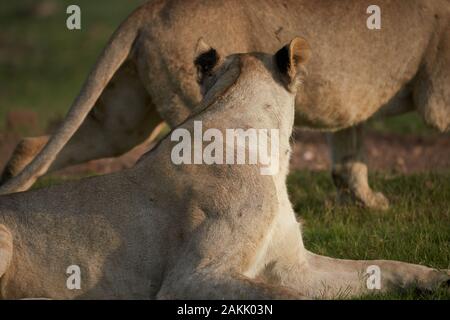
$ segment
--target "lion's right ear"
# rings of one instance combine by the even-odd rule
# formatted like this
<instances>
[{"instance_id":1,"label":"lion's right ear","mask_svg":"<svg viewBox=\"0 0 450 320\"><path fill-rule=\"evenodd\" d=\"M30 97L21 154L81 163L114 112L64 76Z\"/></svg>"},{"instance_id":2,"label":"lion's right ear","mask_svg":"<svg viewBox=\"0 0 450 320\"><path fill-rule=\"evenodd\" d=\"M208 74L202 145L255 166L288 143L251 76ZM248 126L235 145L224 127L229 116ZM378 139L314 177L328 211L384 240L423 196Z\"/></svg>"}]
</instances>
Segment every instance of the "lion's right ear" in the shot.
<instances>
[{"instance_id":1,"label":"lion's right ear","mask_svg":"<svg viewBox=\"0 0 450 320\"><path fill-rule=\"evenodd\" d=\"M282 76L283 80L286 84L289 90L295 90L299 79L302 75L302 70L304 70L304 66L309 59L311 55L311 51L309 46L305 39L299 37L295 37L291 42L280 49L274 56L276 65Z\"/></svg>"},{"instance_id":2,"label":"lion's right ear","mask_svg":"<svg viewBox=\"0 0 450 320\"><path fill-rule=\"evenodd\" d=\"M197 43L195 53L194 64L197 69L197 79L200 84L206 76L211 75L213 69L218 65L220 58L219 54L218 54L217 50L208 45L201 37Z\"/></svg>"}]
</instances>

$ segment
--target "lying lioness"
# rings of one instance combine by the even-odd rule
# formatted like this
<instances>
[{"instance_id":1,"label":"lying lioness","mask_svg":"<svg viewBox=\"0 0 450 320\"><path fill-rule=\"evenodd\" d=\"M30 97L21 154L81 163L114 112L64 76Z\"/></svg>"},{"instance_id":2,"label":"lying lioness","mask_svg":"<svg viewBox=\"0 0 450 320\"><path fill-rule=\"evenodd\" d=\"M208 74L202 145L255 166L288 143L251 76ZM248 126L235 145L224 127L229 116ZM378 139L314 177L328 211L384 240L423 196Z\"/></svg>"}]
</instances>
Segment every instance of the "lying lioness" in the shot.
<instances>
[{"instance_id":1,"label":"lying lioness","mask_svg":"<svg viewBox=\"0 0 450 320\"><path fill-rule=\"evenodd\" d=\"M195 61L204 98L191 117L176 129L192 133L195 121L201 121L203 127L224 133L231 128L275 129L279 134L278 143L269 145L279 152L278 166L273 175L261 174L262 164L228 164L194 165L174 164L172 157L175 142L167 137L152 151L143 156L134 168L119 173L92 178L39 190L0 197L0 252L1 298L41 297L52 298L204 298L208 299L334 297L340 294L357 295L368 292L366 270L373 265L381 270L381 291L416 286L421 289L433 289L449 279L448 271L442 272L421 266L391 261L355 261L334 259L313 254L304 249L300 228L289 200L286 185L290 152L289 141L294 122L294 101L310 51L302 38L296 38L274 55L258 53L232 55L222 60L216 51L200 40ZM68 290L66 270L71 264L81 267L81 286L79 290Z\"/></svg>"}]
</instances>

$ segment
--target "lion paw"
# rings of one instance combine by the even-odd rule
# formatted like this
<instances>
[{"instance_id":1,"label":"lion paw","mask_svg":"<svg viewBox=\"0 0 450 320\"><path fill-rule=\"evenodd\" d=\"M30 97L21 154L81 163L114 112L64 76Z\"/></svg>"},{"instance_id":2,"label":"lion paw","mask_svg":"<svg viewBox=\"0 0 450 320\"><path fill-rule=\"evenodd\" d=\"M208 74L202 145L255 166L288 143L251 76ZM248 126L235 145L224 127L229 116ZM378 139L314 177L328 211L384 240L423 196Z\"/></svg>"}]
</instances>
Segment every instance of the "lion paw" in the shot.
<instances>
[{"instance_id":1,"label":"lion paw","mask_svg":"<svg viewBox=\"0 0 450 320\"><path fill-rule=\"evenodd\" d=\"M366 208L378 210L385 210L389 209L389 200L385 197L383 193L379 192L375 192L371 190L365 190L362 193L361 190L352 191L347 189L348 190L338 190L338 203L342 205L357 205Z\"/></svg>"}]
</instances>

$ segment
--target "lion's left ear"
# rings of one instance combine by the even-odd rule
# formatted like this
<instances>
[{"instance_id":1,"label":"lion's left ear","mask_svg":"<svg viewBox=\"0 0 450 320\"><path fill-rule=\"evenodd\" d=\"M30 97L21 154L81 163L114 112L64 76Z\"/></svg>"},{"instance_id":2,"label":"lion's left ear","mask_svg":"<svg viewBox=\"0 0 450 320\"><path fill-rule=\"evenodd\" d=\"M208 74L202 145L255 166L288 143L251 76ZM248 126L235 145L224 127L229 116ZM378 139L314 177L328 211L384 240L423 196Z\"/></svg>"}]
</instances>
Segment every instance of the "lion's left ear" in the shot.
<instances>
[{"instance_id":1,"label":"lion's left ear","mask_svg":"<svg viewBox=\"0 0 450 320\"><path fill-rule=\"evenodd\" d=\"M220 59L220 55L218 54L217 50L208 45L201 37L197 43L195 53L194 64L197 69L197 79L200 84L206 76L210 75L212 71L218 64Z\"/></svg>"},{"instance_id":2,"label":"lion's left ear","mask_svg":"<svg viewBox=\"0 0 450 320\"><path fill-rule=\"evenodd\" d=\"M274 56L277 67L281 74L283 79L287 86L291 90L295 90L295 88L297 81L301 75L301 71L304 66L309 59L311 55L311 51L309 46L305 39L299 37L295 37L291 42L280 49Z\"/></svg>"}]
</instances>

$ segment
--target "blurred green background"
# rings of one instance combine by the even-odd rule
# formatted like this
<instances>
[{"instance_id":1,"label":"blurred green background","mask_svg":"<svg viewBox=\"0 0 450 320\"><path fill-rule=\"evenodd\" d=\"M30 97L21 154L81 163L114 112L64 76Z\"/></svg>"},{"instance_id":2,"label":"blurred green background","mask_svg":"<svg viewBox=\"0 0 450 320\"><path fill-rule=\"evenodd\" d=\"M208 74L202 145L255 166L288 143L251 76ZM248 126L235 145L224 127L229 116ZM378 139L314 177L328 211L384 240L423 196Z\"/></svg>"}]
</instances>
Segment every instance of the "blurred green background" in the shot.
<instances>
[{"instance_id":1,"label":"blurred green background","mask_svg":"<svg viewBox=\"0 0 450 320\"><path fill-rule=\"evenodd\" d=\"M72 1L66 0L17 0L15 1L0 1L0 130L4 124L5 115L12 110L32 110L38 114L40 126L45 129L49 120L63 116L78 93L84 80L110 36L122 20L145 0L99 0L95 1L83 0ZM68 30L66 26L66 8L73 3L81 7L82 30Z\"/></svg>"}]
</instances>

